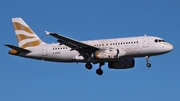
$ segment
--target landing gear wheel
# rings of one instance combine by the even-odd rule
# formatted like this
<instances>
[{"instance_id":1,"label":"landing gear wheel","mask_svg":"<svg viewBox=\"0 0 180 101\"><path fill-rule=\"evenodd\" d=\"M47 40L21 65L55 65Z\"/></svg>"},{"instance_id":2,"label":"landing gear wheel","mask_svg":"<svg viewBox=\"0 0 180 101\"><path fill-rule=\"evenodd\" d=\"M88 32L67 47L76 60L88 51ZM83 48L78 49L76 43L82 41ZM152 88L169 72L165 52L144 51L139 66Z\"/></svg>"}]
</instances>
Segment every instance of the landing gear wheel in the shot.
<instances>
[{"instance_id":1,"label":"landing gear wheel","mask_svg":"<svg viewBox=\"0 0 180 101\"><path fill-rule=\"evenodd\" d=\"M150 59L149 61L149 56L144 57L146 58L146 62L147 62L146 66L150 68L151 66L150 62L149 64Z\"/></svg>"},{"instance_id":2,"label":"landing gear wheel","mask_svg":"<svg viewBox=\"0 0 180 101\"><path fill-rule=\"evenodd\" d=\"M152 66L150 65L152 64L148 63L145 65L150 68Z\"/></svg>"},{"instance_id":3,"label":"landing gear wheel","mask_svg":"<svg viewBox=\"0 0 180 101\"><path fill-rule=\"evenodd\" d=\"M100 68L96 70L96 72L98 75L102 75L103 73L102 68L101 70Z\"/></svg>"},{"instance_id":4,"label":"landing gear wheel","mask_svg":"<svg viewBox=\"0 0 180 101\"><path fill-rule=\"evenodd\" d=\"M92 64L91 63L87 63L86 62L85 67L90 70L91 68L92 70Z\"/></svg>"}]
</instances>

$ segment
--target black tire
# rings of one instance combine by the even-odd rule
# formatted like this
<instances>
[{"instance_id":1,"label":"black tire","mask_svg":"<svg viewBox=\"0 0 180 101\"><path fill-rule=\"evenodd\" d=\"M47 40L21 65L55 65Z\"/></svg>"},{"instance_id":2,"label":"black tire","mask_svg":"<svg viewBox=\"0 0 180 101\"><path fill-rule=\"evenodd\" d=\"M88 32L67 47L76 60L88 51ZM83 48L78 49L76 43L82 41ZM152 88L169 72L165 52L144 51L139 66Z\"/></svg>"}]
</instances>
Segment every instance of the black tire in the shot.
<instances>
[{"instance_id":1,"label":"black tire","mask_svg":"<svg viewBox=\"0 0 180 101\"><path fill-rule=\"evenodd\" d=\"M92 64L91 63L87 63L86 62L85 67L90 70L91 68L92 70Z\"/></svg>"},{"instance_id":2,"label":"black tire","mask_svg":"<svg viewBox=\"0 0 180 101\"><path fill-rule=\"evenodd\" d=\"M96 72L98 75L102 75L103 73L102 69L97 69Z\"/></svg>"},{"instance_id":3,"label":"black tire","mask_svg":"<svg viewBox=\"0 0 180 101\"><path fill-rule=\"evenodd\" d=\"M150 68L152 66L150 65L152 64L148 63L145 65Z\"/></svg>"}]
</instances>

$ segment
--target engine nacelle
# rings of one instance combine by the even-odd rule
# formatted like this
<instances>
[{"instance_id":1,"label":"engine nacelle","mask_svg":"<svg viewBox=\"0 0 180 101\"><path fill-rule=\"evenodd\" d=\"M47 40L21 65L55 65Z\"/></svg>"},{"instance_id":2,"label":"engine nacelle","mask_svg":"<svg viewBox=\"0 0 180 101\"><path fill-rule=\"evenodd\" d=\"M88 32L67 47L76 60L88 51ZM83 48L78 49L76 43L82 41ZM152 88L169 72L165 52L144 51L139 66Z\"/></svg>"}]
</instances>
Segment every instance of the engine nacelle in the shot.
<instances>
[{"instance_id":1,"label":"engine nacelle","mask_svg":"<svg viewBox=\"0 0 180 101\"><path fill-rule=\"evenodd\" d=\"M109 59L118 58L126 55L126 52L122 50L121 51L118 49L101 49L103 50L99 50L97 51L92 54L92 58L101 59Z\"/></svg>"},{"instance_id":2,"label":"engine nacelle","mask_svg":"<svg viewBox=\"0 0 180 101\"><path fill-rule=\"evenodd\" d=\"M108 67L112 69L124 69L133 68L135 64L135 60L132 58L127 58L129 59L125 59L115 62L110 62L108 63Z\"/></svg>"}]
</instances>

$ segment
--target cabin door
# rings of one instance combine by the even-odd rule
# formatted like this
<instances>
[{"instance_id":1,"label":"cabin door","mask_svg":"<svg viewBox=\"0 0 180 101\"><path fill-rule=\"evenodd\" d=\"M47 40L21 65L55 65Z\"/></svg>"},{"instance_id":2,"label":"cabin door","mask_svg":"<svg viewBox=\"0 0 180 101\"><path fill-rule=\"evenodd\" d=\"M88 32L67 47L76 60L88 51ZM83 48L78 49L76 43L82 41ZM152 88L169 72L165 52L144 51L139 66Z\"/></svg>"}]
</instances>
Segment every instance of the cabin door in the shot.
<instances>
[{"instance_id":1,"label":"cabin door","mask_svg":"<svg viewBox=\"0 0 180 101\"><path fill-rule=\"evenodd\" d=\"M42 52L41 50L42 56L47 56L47 45L43 45L45 46L42 46Z\"/></svg>"}]
</instances>

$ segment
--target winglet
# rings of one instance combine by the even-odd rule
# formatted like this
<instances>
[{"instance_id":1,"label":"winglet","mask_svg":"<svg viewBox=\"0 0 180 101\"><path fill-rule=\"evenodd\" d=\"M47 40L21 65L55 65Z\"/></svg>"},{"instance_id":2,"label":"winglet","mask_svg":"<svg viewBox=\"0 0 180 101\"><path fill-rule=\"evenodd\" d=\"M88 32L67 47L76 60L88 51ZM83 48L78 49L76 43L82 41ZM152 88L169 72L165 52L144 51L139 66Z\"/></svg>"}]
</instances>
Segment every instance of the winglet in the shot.
<instances>
[{"instance_id":1,"label":"winglet","mask_svg":"<svg viewBox=\"0 0 180 101\"><path fill-rule=\"evenodd\" d=\"M45 31L45 32L47 37L49 34L51 33L47 31Z\"/></svg>"}]
</instances>

